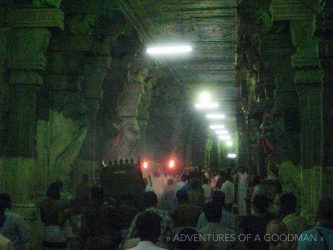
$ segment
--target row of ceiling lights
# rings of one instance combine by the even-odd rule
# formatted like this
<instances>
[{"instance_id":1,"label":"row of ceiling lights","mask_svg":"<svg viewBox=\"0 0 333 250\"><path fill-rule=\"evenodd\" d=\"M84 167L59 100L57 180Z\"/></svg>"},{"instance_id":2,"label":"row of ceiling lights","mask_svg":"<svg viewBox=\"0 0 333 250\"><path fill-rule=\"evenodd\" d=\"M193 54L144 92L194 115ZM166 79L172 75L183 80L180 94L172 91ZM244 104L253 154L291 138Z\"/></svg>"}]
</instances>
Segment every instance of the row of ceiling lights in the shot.
<instances>
[{"instance_id":1,"label":"row of ceiling lights","mask_svg":"<svg viewBox=\"0 0 333 250\"><path fill-rule=\"evenodd\" d=\"M219 103L212 100L211 94L207 92L204 92L200 94L199 98L199 102L195 104L195 107L200 110L206 111L205 114L206 117L209 121L209 128L214 131L214 132L220 141L221 139L225 144L226 146L231 147L233 146L233 142L230 134L223 123L220 122L226 118L225 114L221 113L222 112L218 110L219 108ZM237 157L237 153L228 153L228 158L235 158ZM211 112L214 111L214 113Z\"/></svg>"},{"instance_id":2,"label":"row of ceiling lights","mask_svg":"<svg viewBox=\"0 0 333 250\"><path fill-rule=\"evenodd\" d=\"M182 54L186 54L192 52L192 46L185 44L171 44L167 45L158 45L149 47L146 49L146 53L151 56L170 56ZM224 141L226 146L231 147L233 146L233 142L228 130L225 128L224 124L217 122L226 118L226 116L220 112L214 113L206 113L206 118L211 121L215 121L212 123L210 123L210 129L212 129L220 140ZM215 110L219 108L219 103L212 101L211 94L207 92L203 92L199 98L199 102L195 104L195 107L200 110L204 110L208 111ZM233 153L229 153L227 158L236 158L237 154Z\"/></svg>"}]
</instances>

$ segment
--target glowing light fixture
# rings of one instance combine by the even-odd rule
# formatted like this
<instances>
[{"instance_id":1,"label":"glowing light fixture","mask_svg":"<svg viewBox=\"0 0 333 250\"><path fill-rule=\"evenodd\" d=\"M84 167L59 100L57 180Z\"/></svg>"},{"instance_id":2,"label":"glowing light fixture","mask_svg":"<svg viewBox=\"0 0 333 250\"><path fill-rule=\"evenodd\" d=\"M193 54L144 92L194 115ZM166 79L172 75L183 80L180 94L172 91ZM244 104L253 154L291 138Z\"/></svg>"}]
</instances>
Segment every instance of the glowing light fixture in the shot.
<instances>
[{"instance_id":1,"label":"glowing light fixture","mask_svg":"<svg viewBox=\"0 0 333 250\"><path fill-rule=\"evenodd\" d=\"M235 153L229 153L227 156L228 158L233 159L237 158L237 154Z\"/></svg>"},{"instance_id":2,"label":"glowing light fixture","mask_svg":"<svg viewBox=\"0 0 333 250\"><path fill-rule=\"evenodd\" d=\"M224 129L224 125L210 125L209 128L215 130Z\"/></svg>"},{"instance_id":3,"label":"glowing light fixture","mask_svg":"<svg viewBox=\"0 0 333 250\"><path fill-rule=\"evenodd\" d=\"M208 119L216 120L220 120L225 118L225 115L223 114L207 114L206 117Z\"/></svg>"},{"instance_id":4,"label":"glowing light fixture","mask_svg":"<svg viewBox=\"0 0 333 250\"><path fill-rule=\"evenodd\" d=\"M217 133L215 134L222 135L230 133L226 130L216 130L215 132Z\"/></svg>"},{"instance_id":5,"label":"glowing light fixture","mask_svg":"<svg viewBox=\"0 0 333 250\"><path fill-rule=\"evenodd\" d=\"M149 47L147 48L146 53L152 55L166 55L177 54L181 54L188 53L192 51L192 47L188 45L174 45L164 46L160 45L162 46L157 46Z\"/></svg>"},{"instance_id":6,"label":"glowing light fixture","mask_svg":"<svg viewBox=\"0 0 333 250\"><path fill-rule=\"evenodd\" d=\"M219 107L219 104L217 103L198 103L194 105L196 106L195 107L198 109L214 109Z\"/></svg>"},{"instance_id":7,"label":"glowing light fixture","mask_svg":"<svg viewBox=\"0 0 333 250\"><path fill-rule=\"evenodd\" d=\"M174 160L170 160L169 163L169 168L172 169L175 167L175 161Z\"/></svg>"},{"instance_id":8,"label":"glowing light fixture","mask_svg":"<svg viewBox=\"0 0 333 250\"><path fill-rule=\"evenodd\" d=\"M211 100L211 94L207 92L203 92L202 94L201 92L199 99L201 103L209 103Z\"/></svg>"},{"instance_id":9,"label":"glowing light fixture","mask_svg":"<svg viewBox=\"0 0 333 250\"><path fill-rule=\"evenodd\" d=\"M233 145L233 142L230 140L226 142L226 145L230 147Z\"/></svg>"},{"instance_id":10,"label":"glowing light fixture","mask_svg":"<svg viewBox=\"0 0 333 250\"><path fill-rule=\"evenodd\" d=\"M143 164L143 168L146 169L148 168L148 162L145 161Z\"/></svg>"}]
</instances>

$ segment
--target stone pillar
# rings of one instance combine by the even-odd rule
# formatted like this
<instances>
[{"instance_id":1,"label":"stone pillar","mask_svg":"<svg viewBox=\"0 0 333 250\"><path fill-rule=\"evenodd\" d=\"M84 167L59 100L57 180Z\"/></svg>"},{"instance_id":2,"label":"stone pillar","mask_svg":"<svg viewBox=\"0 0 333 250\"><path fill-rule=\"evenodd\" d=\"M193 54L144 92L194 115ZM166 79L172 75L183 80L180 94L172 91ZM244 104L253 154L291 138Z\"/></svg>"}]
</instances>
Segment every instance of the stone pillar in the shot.
<instances>
[{"instance_id":1,"label":"stone pillar","mask_svg":"<svg viewBox=\"0 0 333 250\"><path fill-rule=\"evenodd\" d=\"M321 68L323 72L322 79L322 113L323 117L322 130L322 139L321 143L322 147L322 167L323 165L322 174L323 196L333 198L333 192L331 183L333 174L333 145L332 141L333 133L333 111L332 107L333 99L333 31L333 2L322 0L321 5L320 13L316 18L316 35L319 39L318 49Z\"/></svg>"},{"instance_id":2,"label":"stone pillar","mask_svg":"<svg viewBox=\"0 0 333 250\"><path fill-rule=\"evenodd\" d=\"M319 4L317 0L308 0L306 5L297 0L272 0L270 9L274 21L290 21L292 41L296 51L292 58L292 67L294 71L294 80L299 99L300 119L300 125L301 129L300 134L300 168L293 166L288 166L289 174L293 173L294 177L289 181L295 181L296 188L301 190L301 205L303 215L313 222L316 209L322 193L321 176L321 128L322 124L321 101L321 72L317 52L318 41L314 37L315 28L313 23L315 14L318 10Z\"/></svg>"},{"instance_id":3,"label":"stone pillar","mask_svg":"<svg viewBox=\"0 0 333 250\"><path fill-rule=\"evenodd\" d=\"M303 195L302 200L302 211L305 216L312 220L322 193L321 181L321 148L322 124L321 83L322 73L320 69L320 63L317 54L317 39L313 38L314 32L313 20L305 20L303 21L291 21L291 29L293 38L293 42L296 48L296 52L292 59L292 64L295 71L295 83L299 97L299 101L301 128L300 138L301 148L301 161L302 191Z\"/></svg>"},{"instance_id":4,"label":"stone pillar","mask_svg":"<svg viewBox=\"0 0 333 250\"><path fill-rule=\"evenodd\" d=\"M9 124L8 155L14 157L33 157L35 153L36 115L37 87L43 84L43 80L40 74L45 68L46 64L46 59L44 55L49 42L50 32L45 28L32 28L28 29L20 28L16 28L10 31L9 46L10 55L9 59L10 77L9 81L10 85L10 92L9 107L10 111L9 118Z\"/></svg>"},{"instance_id":5,"label":"stone pillar","mask_svg":"<svg viewBox=\"0 0 333 250\"><path fill-rule=\"evenodd\" d=\"M99 56L87 57L86 60L83 71L85 82L84 95L86 102L88 110L87 116L88 122L88 130L87 135L82 147L80 155L80 159L93 161L94 163L96 160L96 118L97 112L99 108L99 103L103 96L102 85L108 69L110 68L111 56Z\"/></svg>"}]
</instances>

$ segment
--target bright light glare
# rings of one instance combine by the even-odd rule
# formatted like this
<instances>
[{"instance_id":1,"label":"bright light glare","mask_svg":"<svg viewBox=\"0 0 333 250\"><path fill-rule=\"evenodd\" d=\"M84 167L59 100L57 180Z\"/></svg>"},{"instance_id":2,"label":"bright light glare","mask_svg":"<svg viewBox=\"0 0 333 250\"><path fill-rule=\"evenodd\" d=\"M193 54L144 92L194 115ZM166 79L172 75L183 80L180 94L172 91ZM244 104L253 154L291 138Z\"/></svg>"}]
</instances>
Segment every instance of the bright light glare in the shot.
<instances>
[{"instance_id":1,"label":"bright light glare","mask_svg":"<svg viewBox=\"0 0 333 250\"><path fill-rule=\"evenodd\" d=\"M229 140L232 138L228 135L219 135L218 138L222 140Z\"/></svg>"},{"instance_id":2,"label":"bright light glare","mask_svg":"<svg viewBox=\"0 0 333 250\"><path fill-rule=\"evenodd\" d=\"M209 128L214 130L217 129L224 129L224 125L210 125Z\"/></svg>"},{"instance_id":3,"label":"bright light glare","mask_svg":"<svg viewBox=\"0 0 333 250\"><path fill-rule=\"evenodd\" d=\"M199 99L201 104L202 103L209 103L211 101L211 97L210 93L206 92L202 92L204 93L201 93Z\"/></svg>"},{"instance_id":4,"label":"bright light glare","mask_svg":"<svg viewBox=\"0 0 333 250\"><path fill-rule=\"evenodd\" d=\"M229 153L227 156L228 158L233 159L237 157L237 154L235 153Z\"/></svg>"},{"instance_id":5,"label":"bright light glare","mask_svg":"<svg viewBox=\"0 0 333 250\"><path fill-rule=\"evenodd\" d=\"M175 167L175 163L174 160L170 160L169 163L169 168L171 168L171 169Z\"/></svg>"},{"instance_id":6,"label":"bright light glare","mask_svg":"<svg viewBox=\"0 0 333 250\"><path fill-rule=\"evenodd\" d=\"M143 165L143 168L146 169L148 168L148 162L145 161Z\"/></svg>"},{"instance_id":7,"label":"bright light glare","mask_svg":"<svg viewBox=\"0 0 333 250\"><path fill-rule=\"evenodd\" d=\"M214 109L219 107L219 104L217 103L198 103L194 105L196 106L195 107L198 109Z\"/></svg>"},{"instance_id":8,"label":"bright light glare","mask_svg":"<svg viewBox=\"0 0 333 250\"><path fill-rule=\"evenodd\" d=\"M231 147L233 145L232 141L227 141L226 144L227 146Z\"/></svg>"},{"instance_id":9,"label":"bright light glare","mask_svg":"<svg viewBox=\"0 0 333 250\"><path fill-rule=\"evenodd\" d=\"M206 117L207 119L211 119L218 120L226 118L225 117L225 115L223 114L207 114Z\"/></svg>"},{"instance_id":10,"label":"bright light glare","mask_svg":"<svg viewBox=\"0 0 333 250\"><path fill-rule=\"evenodd\" d=\"M188 53L192 51L192 47L188 45L183 45L173 46L169 45L171 46L162 46L148 47L146 51L148 53L146 54L155 55L162 55L175 54L179 54Z\"/></svg>"},{"instance_id":11,"label":"bright light glare","mask_svg":"<svg viewBox=\"0 0 333 250\"><path fill-rule=\"evenodd\" d=\"M219 130L215 131L217 133L215 134L222 135L230 133L226 130Z\"/></svg>"}]
</instances>

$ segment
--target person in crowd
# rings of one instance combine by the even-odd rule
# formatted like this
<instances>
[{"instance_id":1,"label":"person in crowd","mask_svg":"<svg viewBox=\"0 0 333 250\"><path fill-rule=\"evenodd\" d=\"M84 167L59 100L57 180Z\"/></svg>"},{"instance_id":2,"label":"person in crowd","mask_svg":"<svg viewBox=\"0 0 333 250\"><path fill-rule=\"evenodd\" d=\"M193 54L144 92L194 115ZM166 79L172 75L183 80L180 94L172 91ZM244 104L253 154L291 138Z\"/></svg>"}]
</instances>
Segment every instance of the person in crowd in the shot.
<instances>
[{"instance_id":1,"label":"person in crowd","mask_svg":"<svg viewBox=\"0 0 333 250\"><path fill-rule=\"evenodd\" d=\"M178 204L178 206L174 212L172 218L173 216L174 223L176 228L179 227L195 227L199 216L201 211L201 207L191 204L189 204L188 199L188 195L186 191L184 190L179 190L176 195Z\"/></svg>"},{"instance_id":2,"label":"person in crowd","mask_svg":"<svg viewBox=\"0 0 333 250\"><path fill-rule=\"evenodd\" d=\"M201 245L199 240L198 239L198 233L195 229L187 227L180 230L173 238L173 249L176 250L199 250L201 249Z\"/></svg>"},{"instance_id":3,"label":"person in crowd","mask_svg":"<svg viewBox=\"0 0 333 250\"><path fill-rule=\"evenodd\" d=\"M205 217L208 223L202 228L198 231L202 238L201 245L201 249L207 250L210 249L217 249L215 250L224 249L234 249L236 250L245 249L243 245L239 242L235 231L227 227L223 226L219 223L222 218L222 208L218 204L213 202L210 202L205 205L204 211ZM221 236L225 237L221 240Z\"/></svg>"},{"instance_id":4,"label":"person in crowd","mask_svg":"<svg viewBox=\"0 0 333 250\"><path fill-rule=\"evenodd\" d=\"M144 178L145 192L151 191L155 191L154 190L150 184L148 179L146 178Z\"/></svg>"},{"instance_id":5,"label":"person in crowd","mask_svg":"<svg viewBox=\"0 0 333 250\"><path fill-rule=\"evenodd\" d=\"M136 221L136 225L138 237L141 238L136 247L130 248L130 250L162 250L166 248L161 248L156 245L155 245L158 241L160 233L161 227L161 217L157 214L151 211L145 211L139 215Z\"/></svg>"},{"instance_id":6,"label":"person in crowd","mask_svg":"<svg viewBox=\"0 0 333 250\"><path fill-rule=\"evenodd\" d=\"M268 198L264 195L258 195L254 197L253 204L253 208L254 214L245 216L239 218L239 225L238 225L240 233L246 235L250 235L250 239L245 242L245 246L249 249L254 250L268 250L269 247L267 242L264 239L267 224L272 218L273 220L273 215L267 211L269 204ZM256 240L256 236L261 240Z\"/></svg>"},{"instance_id":7,"label":"person in crowd","mask_svg":"<svg viewBox=\"0 0 333 250\"><path fill-rule=\"evenodd\" d=\"M85 174L83 174L82 177L81 183L77 186L75 194L75 199L76 201L84 204L89 202L90 196L90 190L89 177Z\"/></svg>"},{"instance_id":8,"label":"person in crowd","mask_svg":"<svg viewBox=\"0 0 333 250\"><path fill-rule=\"evenodd\" d=\"M119 221L116 209L114 207L110 207L107 203L104 202L104 193L101 187L93 187L91 190L91 204L84 210L81 221L80 244L79 249L100 250L115 249L117 246L117 241L115 237L115 232L119 231Z\"/></svg>"},{"instance_id":9,"label":"person in crowd","mask_svg":"<svg viewBox=\"0 0 333 250\"><path fill-rule=\"evenodd\" d=\"M183 173L181 176L181 181L179 181L176 185L176 192L182 189L183 189L183 188L188 182L188 178L187 174Z\"/></svg>"},{"instance_id":10,"label":"person in crowd","mask_svg":"<svg viewBox=\"0 0 333 250\"><path fill-rule=\"evenodd\" d=\"M318 207L317 214L318 225L313 228L313 229L303 232L300 236L298 243L298 250L329 250L333 249L333 199L326 198L321 200Z\"/></svg>"},{"instance_id":11,"label":"person in crowd","mask_svg":"<svg viewBox=\"0 0 333 250\"><path fill-rule=\"evenodd\" d=\"M120 229L123 230L127 230L131 224L131 223L138 212L138 210L135 203L134 195L130 193L127 193L121 196L118 206L119 224Z\"/></svg>"},{"instance_id":12,"label":"person in crowd","mask_svg":"<svg viewBox=\"0 0 333 250\"><path fill-rule=\"evenodd\" d=\"M168 179L166 188L161 198L161 208L170 212L171 213L173 213L174 210L176 205L176 192L174 184L174 182L171 178L169 179Z\"/></svg>"},{"instance_id":13,"label":"person in crowd","mask_svg":"<svg viewBox=\"0 0 333 250\"><path fill-rule=\"evenodd\" d=\"M265 190L264 186L261 181L260 176L257 175L253 177L252 182L253 188L252 199L252 203L254 198L254 197L258 195L265 195Z\"/></svg>"},{"instance_id":14,"label":"person in crowd","mask_svg":"<svg viewBox=\"0 0 333 250\"><path fill-rule=\"evenodd\" d=\"M205 203L210 202L211 200L212 187L209 185L208 180L205 176L202 179L202 188L204 192L204 197Z\"/></svg>"},{"instance_id":15,"label":"person in crowd","mask_svg":"<svg viewBox=\"0 0 333 250\"><path fill-rule=\"evenodd\" d=\"M190 189L186 192L188 192L189 199L189 203L200 207L203 207L205 202L204 201L204 193L200 184L200 179L198 178L192 178L190 181Z\"/></svg>"},{"instance_id":16,"label":"person in crowd","mask_svg":"<svg viewBox=\"0 0 333 250\"><path fill-rule=\"evenodd\" d=\"M248 182L248 177L247 170L245 167L241 167L239 172L238 173L238 203L237 201L238 207L238 214L241 216L245 216L247 213L246 200L247 196Z\"/></svg>"},{"instance_id":17,"label":"person in crowd","mask_svg":"<svg viewBox=\"0 0 333 250\"><path fill-rule=\"evenodd\" d=\"M231 212L233 206L234 200L234 194L235 190L234 189L234 185L232 181L232 177L230 173L231 172L225 172L225 180L221 187L221 191L225 194L225 203L224 208L230 212Z\"/></svg>"},{"instance_id":18,"label":"person in crowd","mask_svg":"<svg viewBox=\"0 0 333 250\"><path fill-rule=\"evenodd\" d=\"M160 216L161 218L161 224L160 229L161 227L159 238L159 244L167 246L169 244L169 240L173 234L174 230L174 225L173 221L167 212L159 209L156 207L158 202L157 195L153 192L145 192L143 202L145 207L144 211L148 211L153 212ZM129 228L127 236L127 240L132 239L137 237L137 227L136 229L137 221L138 217L142 214L142 212L138 214L137 214L135 218L133 220L130 227Z\"/></svg>"},{"instance_id":19,"label":"person in crowd","mask_svg":"<svg viewBox=\"0 0 333 250\"><path fill-rule=\"evenodd\" d=\"M299 236L301 233L307 229L308 225L305 218L301 216L296 212L297 206L297 199L295 195L291 193L287 193L280 196L280 201L279 216L280 218L286 226L289 234L295 235ZM286 241L286 247L291 250L297 248L297 242L296 240L294 241Z\"/></svg>"},{"instance_id":20,"label":"person in crowd","mask_svg":"<svg viewBox=\"0 0 333 250\"><path fill-rule=\"evenodd\" d=\"M282 221L278 219L275 219L270 221L267 225L264 241L268 243L269 247L268 249L271 250L290 250L284 245L285 239L285 235L288 235L288 231L286 226L285 225Z\"/></svg>"},{"instance_id":21,"label":"person in crowd","mask_svg":"<svg viewBox=\"0 0 333 250\"><path fill-rule=\"evenodd\" d=\"M15 213L11 211L11 197L6 193L1 193L0 196L0 234L2 237L4 243L6 238L7 238L15 249L19 250L23 249L24 243L28 242L30 238L29 232L29 228L28 224L20 215Z\"/></svg>"},{"instance_id":22,"label":"person in crowd","mask_svg":"<svg viewBox=\"0 0 333 250\"><path fill-rule=\"evenodd\" d=\"M42 244L44 250L63 249L67 249L67 242L68 238L64 229L64 225L66 221L70 216L71 212L68 208L67 204L60 200L60 192L59 185L57 182L53 182L48 186L47 193L47 199L43 200L40 205L40 209L41 219L44 224L44 229L42 239L43 240Z\"/></svg>"},{"instance_id":23,"label":"person in crowd","mask_svg":"<svg viewBox=\"0 0 333 250\"><path fill-rule=\"evenodd\" d=\"M222 211L221 221L219 222L221 226L224 226L234 230L237 230L236 226L235 217L234 215L225 209L224 208L225 200L225 196L223 192L219 191L213 191L212 196L212 202L216 204L220 207L221 207ZM197 226L195 227L199 230L208 224L205 216L204 213L201 213L198 219Z\"/></svg>"}]
</instances>

